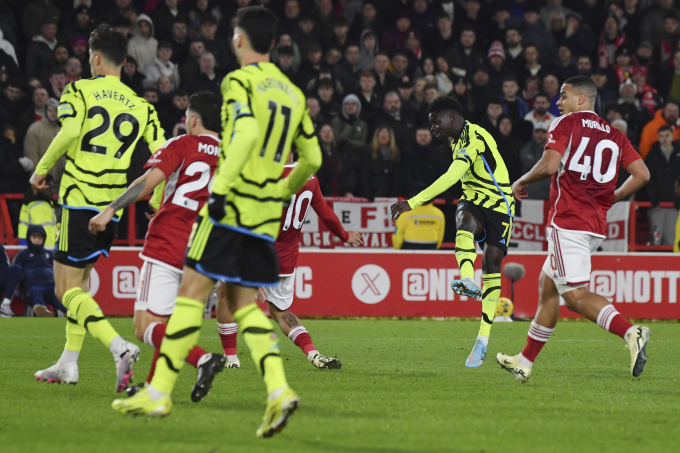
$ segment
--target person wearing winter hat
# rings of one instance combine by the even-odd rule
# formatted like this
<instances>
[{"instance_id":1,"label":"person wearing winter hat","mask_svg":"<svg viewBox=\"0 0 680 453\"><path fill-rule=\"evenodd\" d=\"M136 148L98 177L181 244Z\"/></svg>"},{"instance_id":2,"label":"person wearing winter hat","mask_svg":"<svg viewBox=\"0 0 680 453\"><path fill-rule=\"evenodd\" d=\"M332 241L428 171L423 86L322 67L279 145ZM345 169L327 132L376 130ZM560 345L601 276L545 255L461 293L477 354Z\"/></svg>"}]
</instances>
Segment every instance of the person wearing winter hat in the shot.
<instances>
[{"instance_id":1,"label":"person wearing winter hat","mask_svg":"<svg viewBox=\"0 0 680 453\"><path fill-rule=\"evenodd\" d=\"M151 18L145 14L141 14L137 17L134 36L128 43L128 54L135 59L139 68L143 68L154 60L157 54L158 42L154 37L155 32L153 22Z\"/></svg>"},{"instance_id":2,"label":"person wearing winter hat","mask_svg":"<svg viewBox=\"0 0 680 453\"><path fill-rule=\"evenodd\" d=\"M359 118L361 111L361 103L358 97L353 94L348 94L342 101L341 115L338 115L330 121L330 125L333 130L335 138L341 147L349 146L348 150L358 156L364 148L368 134L368 124Z\"/></svg>"},{"instance_id":3,"label":"person wearing winter hat","mask_svg":"<svg viewBox=\"0 0 680 453\"><path fill-rule=\"evenodd\" d=\"M505 52L502 43L499 41L494 41L491 45L487 54L487 59L490 65L489 70L489 74L490 80L489 84L491 89L493 90L495 94L500 94L502 88L503 80L508 74L504 64L505 60Z\"/></svg>"}]
</instances>

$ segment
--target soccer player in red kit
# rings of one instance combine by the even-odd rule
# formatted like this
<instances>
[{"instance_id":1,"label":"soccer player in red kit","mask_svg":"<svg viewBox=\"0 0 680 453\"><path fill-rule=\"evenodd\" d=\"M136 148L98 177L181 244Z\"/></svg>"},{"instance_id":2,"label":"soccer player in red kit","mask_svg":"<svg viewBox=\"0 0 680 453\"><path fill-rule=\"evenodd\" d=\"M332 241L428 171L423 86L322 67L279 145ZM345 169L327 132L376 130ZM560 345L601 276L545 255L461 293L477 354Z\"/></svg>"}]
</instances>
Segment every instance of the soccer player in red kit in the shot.
<instances>
[{"instance_id":1,"label":"soccer player in red kit","mask_svg":"<svg viewBox=\"0 0 680 453\"><path fill-rule=\"evenodd\" d=\"M278 323L283 333L289 337L303 352L307 358L315 367L325 369L341 369L341 362L335 358L331 358L321 355L315 347L309 334L295 314L290 311L294 296L295 269L299 252L299 244L301 229L310 205L326 226L344 242L353 245L363 244L360 233L352 231L345 231L336 215L326 202L321 192L317 177L313 174L306 184L291 198L289 206L282 215L280 232L275 244L280 266L279 285L272 287L260 288L258 292L258 300L267 301L270 314ZM227 366L231 368L239 368L236 353L236 326L227 307L223 284L219 282L217 286L218 304L217 308L218 330L228 361ZM295 166L291 151L283 173L284 179Z\"/></svg>"},{"instance_id":2,"label":"soccer player in red kit","mask_svg":"<svg viewBox=\"0 0 680 453\"><path fill-rule=\"evenodd\" d=\"M613 203L626 199L646 184L649 179L649 171L625 135L595 114L593 108L598 89L589 77L577 76L565 80L557 104L562 115L552 122L543 157L530 171L513 184L513 194L519 199L526 198L528 184L552 176L547 234L548 240L548 255L539 278L539 302L537 312L528 332L527 344L521 353L515 356L498 353L497 360L503 368L513 373L517 380L524 382L529 378L534 361L554 330L559 316L559 295L563 298L567 308L598 324L602 328L619 336L626 341L631 353L631 374L638 377L643 371L646 361L646 346L651 334L648 327L630 324L606 298L588 291L591 267L590 257L606 237L607 231L606 215ZM631 175L620 188L616 189L619 168L624 168Z\"/></svg>"},{"instance_id":3,"label":"soccer player in red kit","mask_svg":"<svg viewBox=\"0 0 680 453\"><path fill-rule=\"evenodd\" d=\"M188 134L175 137L167 141L145 164L146 173L135 181L129 188L100 214L91 219L89 227L93 234L104 229L115 212L149 195L158 185L167 180L162 196L159 209L151 221L140 257L144 262L137 291L134 321L137 339L156 349L147 383L151 381L169 317L173 311L183 271L184 256L191 231L199 211L209 196L208 186L217 166L219 151L220 112L222 99L220 95L204 91L196 93L190 97L186 115L186 126ZM197 403L208 393L215 375L224 369L225 359L221 354L211 354L196 345L189 353L186 361L198 369L197 382L192 391L192 400ZM128 395L133 396L141 386L131 386L126 389Z\"/></svg>"}]
</instances>

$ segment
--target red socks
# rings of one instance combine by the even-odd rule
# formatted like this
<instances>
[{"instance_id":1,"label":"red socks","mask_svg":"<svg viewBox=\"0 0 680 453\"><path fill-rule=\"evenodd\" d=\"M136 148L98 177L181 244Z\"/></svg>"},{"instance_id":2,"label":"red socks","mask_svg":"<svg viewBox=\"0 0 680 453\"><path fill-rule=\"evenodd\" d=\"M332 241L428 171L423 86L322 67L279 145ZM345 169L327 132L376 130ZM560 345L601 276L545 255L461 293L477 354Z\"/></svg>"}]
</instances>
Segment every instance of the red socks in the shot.
<instances>
[{"instance_id":1,"label":"red socks","mask_svg":"<svg viewBox=\"0 0 680 453\"><path fill-rule=\"evenodd\" d=\"M317 350L314 345L309 334L303 326L298 326L290 331L288 336L303 352L306 356L311 351Z\"/></svg>"},{"instance_id":2,"label":"red socks","mask_svg":"<svg viewBox=\"0 0 680 453\"><path fill-rule=\"evenodd\" d=\"M597 319L597 323L601 328L617 335L624 339L626 333L633 325L629 322L610 304L605 306L598 315Z\"/></svg>"},{"instance_id":3,"label":"red socks","mask_svg":"<svg viewBox=\"0 0 680 453\"><path fill-rule=\"evenodd\" d=\"M220 338L224 351L224 356L237 355L237 337L238 327L237 323L218 323L218 331Z\"/></svg>"},{"instance_id":4,"label":"red socks","mask_svg":"<svg viewBox=\"0 0 680 453\"><path fill-rule=\"evenodd\" d=\"M165 335L167 324L158 322L156 322L149 325L146 330L144 336L145 343L149 344L155 348L154 355L146 382L150 383L155 372L156 363L160 354L160 346ZM208 352L198 346L194 346L187 357L186 362L197 368L200 357Z\"/></svg>"},{"instance_id":5,"label":"red socks","mask_svg":"<svg viewBox=\"0 0 680 453\"><path fill-rule=\"evenodd\" d=\"M543 347L549 339L555 329L553 327L552 329L541 326L532 321L528 334L527 343L521 354L524 358L533 363Z\"/></svg>"}]
</instances>

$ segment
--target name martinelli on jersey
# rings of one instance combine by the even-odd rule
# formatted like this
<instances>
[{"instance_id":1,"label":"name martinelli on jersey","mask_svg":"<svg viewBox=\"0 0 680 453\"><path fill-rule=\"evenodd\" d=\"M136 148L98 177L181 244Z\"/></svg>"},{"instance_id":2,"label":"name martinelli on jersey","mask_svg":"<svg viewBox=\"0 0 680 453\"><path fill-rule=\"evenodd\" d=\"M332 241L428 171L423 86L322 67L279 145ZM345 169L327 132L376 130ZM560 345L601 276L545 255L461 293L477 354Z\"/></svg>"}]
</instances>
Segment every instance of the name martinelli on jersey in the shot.
<instances>
[{"instance_id":1,"label":"name martinelli on jersey","mask_svg":"<svg viewBox=\"0 0 680 453\"><path fill-rule=\"evenodd\" d=\"M95 91L92 93L94 97L97 101L101 101L103 99L112 99L120 102L131 110L135 107L135 104L131 103L131 100L127 98L123 95L114 90L101 90L99 91Z\"/></svg>"},{"instance_id":2,"label":"name martinelli on jersey","mask_svg":"<svg viewBox=\"0 0 680 453\"><path fill-rule=\"evenodd\" d=\"M300 103L297 96L294 91L290 86L290 85L281 80L273 78L267 78L262 80L257 84L257 88L258 92L265 92L270 89L278 89L282 91L289 95L294 102L299 105Z\"/></svg>"}]
</instances>

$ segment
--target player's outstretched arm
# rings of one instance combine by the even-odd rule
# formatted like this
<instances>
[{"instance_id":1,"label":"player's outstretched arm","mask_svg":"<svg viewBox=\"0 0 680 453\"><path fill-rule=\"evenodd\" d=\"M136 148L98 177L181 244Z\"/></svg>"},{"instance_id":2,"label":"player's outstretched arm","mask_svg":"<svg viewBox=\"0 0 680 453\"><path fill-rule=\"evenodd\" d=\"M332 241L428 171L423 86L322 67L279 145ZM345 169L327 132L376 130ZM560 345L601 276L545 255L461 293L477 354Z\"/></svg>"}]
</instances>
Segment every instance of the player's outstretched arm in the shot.
<instances>
[{"instance_id":1,"label":"player's outstretched arm","mask_svg":"<svg viewBox=\"0 0 680 453\"><path fill-rule=\"evenodd\" d=\"M132 183L125 192L117 198L103 211L92 218L89 223L89 229L91 233L96 234L106 229L106 225L111 221L116 212L149 195L154 189L158 185L165 180L165 174L159 168L150 168L147 172Z\"/></svg>"},{"instance_id":2,"label":"player's outstretched arm","mask_svg":"<svg viewBox=\"0 0 680 453\"><path fill-rule=\"evenodd\" d=\"M296 145L298 157L297 165L286 178L281 181L282 193L282 198L287 201L306 183L310 176L320 168L322 161L322 156L320 147L309 112L305 109L298 131L292 142Z\"/></svg>"},{"instance_id":3,"label":"player's outstretched arm","mask_svg":"<svg viewBox=\"0 0 680 453\"><path fill-rule=\"evenodd\" d=\"M447 190L460 180L467 170L469 169L471 160L457 157L446 172L427 188L414 197L409 200L398 201L391 206L392 219L397 220L401 214L405 213L422 204L434 198Z\"/></svg>"},{"instance_id":4,"label":"player's outstretched arm","mask_svg":"<svg viewBox=\"0 0 680 453\"><path fill-rule=\"evenodd\" d=\"M67 152L71 145L80 135L82 122L72 117L62 121L62 126L56 137L52 141L47 150L36 166L34 174L30 177L30 183L33 189L34 193L45 187L45 179L46 175L60 158Z\"/></svg>"},{"instance_id":5,"label":"player's outstretched arm","mask_svg":"<svg viewBox=\"0 0 680 453\"><path fill-rule=\"evenodd\" d=\"M649 170L642 159L637 159L625 168L632 175L614 192L614 203L624 200L628 198L648 183L650 176Z\"/></svg>"},{"instance_id":6,"label":"player's outstretched arm","mask_svg":"<svg viewBox=\"0 0 680 453\"><path fill-rule=\"evenodd\" d=\"M562 154L555 150L551 149L546 149L541 158L530 171L517 180L512 186L513 196L519 200L521 200L528 195L527 186L531 183L539 181L550 177L558 171L560 162L562 158Z\"/></svg>"}]
</instances>

